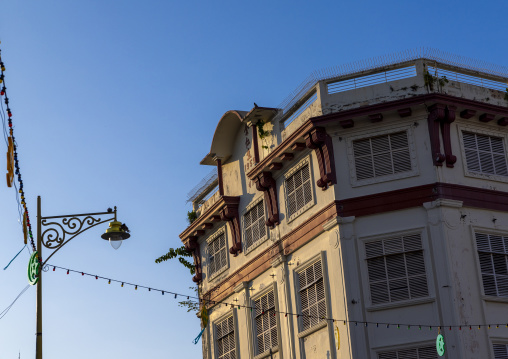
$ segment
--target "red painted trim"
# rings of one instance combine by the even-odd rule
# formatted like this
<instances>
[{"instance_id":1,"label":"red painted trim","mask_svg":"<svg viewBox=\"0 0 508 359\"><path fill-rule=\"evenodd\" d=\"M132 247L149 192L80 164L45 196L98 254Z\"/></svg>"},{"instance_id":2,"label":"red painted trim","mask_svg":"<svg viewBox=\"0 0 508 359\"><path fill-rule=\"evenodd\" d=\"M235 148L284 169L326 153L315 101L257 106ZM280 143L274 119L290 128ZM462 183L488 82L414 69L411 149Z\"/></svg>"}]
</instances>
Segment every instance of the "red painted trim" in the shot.
<instances>
[{"instance_id":1,"label":"red painted trim","mask_svg":"<svg viewBox=\"0 0 508 359\"><path fill-rule=\"evenodd\" d=\"M278 162L274 162L270 164L269 168L271 171L274 170L278 170L282 168L283 167L282 163Z\"/></svg>"},{"instance_id":2,"label":"red painted trim","mask_svg":"<svg viewBox=\"0 0 508 359\"><path fill-rule=\"evenodd\" d=\"M195 269L195 275L192 280L196 283L200 282L202 279L202 267L200 251L198 242L197 241L197 237L189 237L189 240L185 245L187 252L192 253Z\"/></svg>"},{"instance_id":3,"label":"red painted trim","mask_svg":"<svg viewBox=\"0 0 508 359\"><path fill-rule=\"evenodd\" d=\"M304 136L307 147L314 150L317 158L320 173L320 177L317 182L317 186L325 190L330 186L336 184L336 177L334 156L332 139L326 132L325 128L321 127L316 127Z\"/></svg>"},{"instance_id":4,"label":"red painted trim","mask_svg":"<svg viewBox=\"0 0 508 359\"><path fill-rule=\"evenodd\" d=\"M503 126L507 126L508 124L508 117L504 117L500 119L497 122L498 125Z\"/></svg>"},{"instance_id":5,"label":"red painted trim","mask_svg":"<svg viewBox=\"0 0 508 359\"><path fill-rule=\"evenodd\" d=\"M354 126L354 120L350 119L346 120L339 121L340 126L344 129L351 128L355 127Z\"/></svg>"},{"instance_id":6,"label":"red painted trim","mask_svg":"<svg viewBox=\"0 0 508 359\"><path fill-rule=\"evenodd\" d=\"M263 172L255 179L256 189L259 191L264 191L264 199L267 206L268 212L268 218L265 223L265 224L271 228L280 223L279 212L278 208L277 193L276 182L273 178L271 172Z\"/></svg>"},{"instance_id":7,"label":"red painted trim","mask_svg":"<svg viewBox=\"0 0 508 359\"><path fill-rule=\"evenodd\" d=\"M495 115L493 114L483 113L485 114L480 115L479 120L484 123L492 121L495 117Z\"/></svg>"},{"instance_id":8,"label":"red painted trim","mask_svg":"<svg viewBox=\"0 0 508 359\"><path fill-rule=\"evenodd\" d=\"M441 151L439 132L440 126L441 121L445 118L446 114L445 111L447 107L443 104L435 104L429 107L428 122L428 126L431 145L432 159L435 166L442 166L442 164L445 160L445 155Z\"/></svg>"},{"instance_id":9,"label":"red painted trim","mask_svg":"<svg viewBox=\"0 0 508 359\"><path fill-rule=\"evenodd\" d=\"M252 130L253 146L254 152L254 159L256 164L259 163L259 155L258 140L257 129L256 125L252 125L254 126L251 126Z\"/></svg>"},{"instance_id":10,"label":"red painted trim","mask_svg":"<svg viewBox=\"0 0 508 359\"><path fill-rule=\"evenodd\" d=\"M290 161L294 159L294 154L292 153L286 153L288 152L284 153L280 156L280 159L283 161Z\"/></svg>"},{"instance_id":11,"label":"red painted trim","mask_svg":"<svg viewBox=\"0 0 508 359\"><path fill-rule=\"evenodd\" d=\"M291 147L291 150L296 151L301 151L305 149L306 147L305 143L298 142L294 143Z\"/></svg>"},{"instance_id":12,"label":"red painted trim","mask_svg":"<svg viewBox=\"0 0 508 359\"><path fill-rule=\"evenodd\" d=\"M408 108L404 108L400 109L397 110L400 117L403 118L408 117L412 115L412 110L409 106Z\"/></svg>"},{"instance_id":13,"label":"red painted trim","mask_svg":"<svg viewBox=\"0 0 508 359\"><path fill-rule=\"evenodd\" d=\"M473 207L492 210L504 211L508 211L508 192L502 192L473 187L452 184L440 183L434 183L426 185L408 188L365 196L336 201L338 215L342 217L353 216L363 216L405 209L413 207L418 207L427 202L433 201L437 199L450 199L463 201L463 205L467 207Z\"/></svg>"},{"instance_id":14,"label":"red painted trim","mask_svg":"<svg viewBox=\"0 0 508 359\"><path fill-rule=\"evenodd\" d=\"M230 253L236 256L242 251L241 236L239 216L238 205L239 207L240 197L226 197L225 200L226 206L220 211L220 215L222 220L227 222L229 226L232 237L232 246L230 249Z\"/></svg>"},{"instance_id":15,"label":"red painted trim","mask_svg":"<svg viewBox=\"0 0 508 359\"><path fill-rule=\"evenodd\" d=\"M441 132L442 136L445 155L446 167L453 168L455 163L457 159L452 153L451 137L450 130L450 124L455 121L456 107L457 106L449 105L446 108L446 114L445 118L441 121Z\"/></svg>"},{"instance_id":16,"label":"red painted trim","mask_svg":"<svg viewBox=\"0 0 508 359\"><path fill-rule=\"evenodd\" d=\"M466 109L462 111L461 110L460 117L465 119L469 119L476 115L476 111L474 110L473 110Z\"/></svg>"},{"instance_id":17,"label":"red painted trim","mask_svg":"<svg viewBox=\"0 0 508 359\"><path fill-rule=\"evenodd\" d=\"M338 112L320 116L308 119L315 126L324 126L328 124L332 124L338 121L352 118L385 112L422 104L431 104L437 102L448 105L453 105L467 109L493 113L500 115L508 116L508 107L494 105L477 101L452 96L443 94L432 93L430 94L410 97L399 100L381 103Z\"/></svg>"}]
</instances>

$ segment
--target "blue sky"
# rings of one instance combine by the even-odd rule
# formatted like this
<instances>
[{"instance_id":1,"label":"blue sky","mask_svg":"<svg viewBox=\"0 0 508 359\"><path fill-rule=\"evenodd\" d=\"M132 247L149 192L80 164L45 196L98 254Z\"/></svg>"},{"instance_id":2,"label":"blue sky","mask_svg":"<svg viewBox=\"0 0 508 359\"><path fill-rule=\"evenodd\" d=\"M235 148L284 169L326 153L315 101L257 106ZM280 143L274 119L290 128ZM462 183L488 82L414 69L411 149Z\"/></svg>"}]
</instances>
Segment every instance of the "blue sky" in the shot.
<instances>
[{"instance_id":1,"label":"blue sky","mask_svg":"<svg viewBox=\"0 0 508 359\"><path fill-rule=\"evenodd\" d=\"M35 224L36 196L42 196L43 216L102 211L116 204L120 220L128 224L133 236L116 252L100 236L106 227L93 229L76 238L52 258L52 264L172 291L191 293L192 280L187 270L175 261L155 265L154 259L180 244L178 234L186 228L186 194L211 169L198 164L209 150L214 129L222 114L231 109L250 110L255 102L260 106L275 107L314 70L422 46L426 46L507 66L506 25L507 1L490 1L488 6L476 1L382 1L341 2L335 1L213 1L46 1L5 1L0 4L0 39L7 83L28 207ZM44 276L44 354L46 358L199 358L202 346L190 343L199 332L198 318L178 306L172 297L108 283L56 270ZM33 357L35 349L35 288L30 288L0 322L0 358ZM4 267L23 245L13 190L0 183L0 267ZM27 251L23 252L6 271L0 270L0 311L7 307L26 284Z\"/></svg>"}]
</instances>

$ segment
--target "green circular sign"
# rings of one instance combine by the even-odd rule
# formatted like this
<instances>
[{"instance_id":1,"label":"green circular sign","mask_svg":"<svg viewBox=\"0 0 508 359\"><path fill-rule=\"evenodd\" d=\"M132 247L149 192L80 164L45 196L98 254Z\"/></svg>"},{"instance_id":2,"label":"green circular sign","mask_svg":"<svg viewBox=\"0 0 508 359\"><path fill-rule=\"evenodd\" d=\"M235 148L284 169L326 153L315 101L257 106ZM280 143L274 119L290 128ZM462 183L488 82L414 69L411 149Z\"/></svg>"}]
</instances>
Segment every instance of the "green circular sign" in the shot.
<instances>
[{"instance_id":1,"label":"green circular sign","mask_svg":"<svg viewBox=\"0 0 508 359\"><path fill-rule=\"evenodd\" d=\"M35 250L35 252L33 252L30 258L28 266L28 280L30 285L34 285L38 282L39 276L38 278L39 273L40 265L38 258L38 254Z\"/></svg>"},{"instance_id":2,"label":"green circular sign","mask_svg":"<svg viewBox=\"0 0 508 359\"><path fill-rule=\"evenodd\" d=\"M437 352L440 357L444 356L445 350L445 344L443 335L439 334L438 335L436 341L436 348Z\"/></svg>"}]
</instances>

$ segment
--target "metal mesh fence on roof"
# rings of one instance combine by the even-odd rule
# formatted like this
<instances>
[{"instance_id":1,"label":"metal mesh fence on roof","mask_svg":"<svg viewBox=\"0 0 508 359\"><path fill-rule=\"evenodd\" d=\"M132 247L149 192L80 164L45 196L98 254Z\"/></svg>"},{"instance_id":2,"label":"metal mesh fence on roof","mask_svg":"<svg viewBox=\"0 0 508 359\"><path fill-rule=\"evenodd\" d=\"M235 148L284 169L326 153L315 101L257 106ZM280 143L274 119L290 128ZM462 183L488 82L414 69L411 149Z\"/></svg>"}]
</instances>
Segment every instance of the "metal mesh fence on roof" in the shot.
<instances>
[{"instance_id":1,"label":"metal mesh fence on roof","mask_svg":"<svg viewBox=\"0 0 508 359\"><path fill-rule=\"evenodd\" d=\"M217 172L217 168L213 168L213 170L202 179L187 195L187 203L189 202L193 202L198 198L199 198L204 191L213 186L214 182L216 182L218 178Z\"/></svg>"},{"instance_id":2,"label":"metal mesh fence on roof","mask_svg":"<svg viewBox=\"0 0 508 359\"><path fill-rule=\"evenodd\" d=\"M453 54L432 48L422 47L396 53L372 58L314 71L293 91L284 99L278 107L285 113L319 81L335 78L374 69L420 59L425 59L452 66L455 66L490 75L508 78L508 67L489 63L484 61Z\"/></svg>"}]
</instances>

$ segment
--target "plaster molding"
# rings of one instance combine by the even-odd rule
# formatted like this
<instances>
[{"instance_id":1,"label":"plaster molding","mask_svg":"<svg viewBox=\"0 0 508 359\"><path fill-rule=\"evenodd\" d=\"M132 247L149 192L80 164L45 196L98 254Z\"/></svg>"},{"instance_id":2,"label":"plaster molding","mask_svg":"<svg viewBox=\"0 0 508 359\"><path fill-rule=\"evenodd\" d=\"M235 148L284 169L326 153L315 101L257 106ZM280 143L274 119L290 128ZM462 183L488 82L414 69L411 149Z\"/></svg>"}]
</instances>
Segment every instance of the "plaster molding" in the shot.
<instances>
[{"instance_id":1,"label":"plaster molding","mask_svg":"<svg viewBox=\"0 0 508 359\"><path fill-rule=\"evenodd\" d=\"M326 232L327 231L331 230L334 226L342 224L349 224L354 222L356 218L355 216L343 217L338 216L331 219L323 224L323 228Z\"/></svg>"},{"instance_id":2,"label":"plaster molding","mask_svg":"<svg viewBox=\"0 0 508 359\"><path fill-rule=\"evenodd\" d=\"M441 207L458 208L462 208L463 206L463 201L448 199L442 198L431 202L427 202L423 203L424 208L428 211L435 208Z\"/></svg>"},{"instance_id":3,"label":"plaster molding","mask_svg":"<svg viewBox=\"0 0 508 359\"><path fill-rule=\"evenodd\" d=\"M249 287L249 282L247 281L243 281L238 284L238 285L234 287L234 292L238 294L239 293L243 291Z\"/></svg>"}]
</instances>

